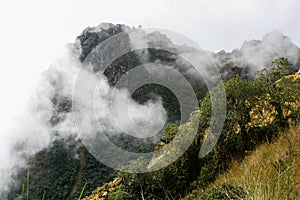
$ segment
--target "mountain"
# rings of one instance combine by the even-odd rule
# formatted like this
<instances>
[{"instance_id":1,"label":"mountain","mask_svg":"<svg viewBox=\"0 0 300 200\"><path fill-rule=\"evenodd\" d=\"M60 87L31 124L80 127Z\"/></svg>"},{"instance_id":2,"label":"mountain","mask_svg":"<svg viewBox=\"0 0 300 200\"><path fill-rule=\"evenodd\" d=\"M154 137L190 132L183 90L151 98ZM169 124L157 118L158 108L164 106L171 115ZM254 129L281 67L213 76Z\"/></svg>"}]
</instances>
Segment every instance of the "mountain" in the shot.
<instances>
[{"instance_id":1,"label":"mountain","mask_svg":"<svg viewBox=\"0 0 300 200\"><path fill-rule=\"evenodd\" d=\"M181 157L169 166L154 172L140 174L120 173L115 180L97 188L83 200L132 199L250 199L254 198L283 199L298 199L300 195L299 190L299 156L298 152L299 146L300 99L299 97L300 77L298 73L276 78L276 81L268 80L272 75L277 74L276 70L251 81L246 81L238 77L233 78L225 83L228 100L227 109L227 115L222 135L211 153L201 159L197 159L197 154L204 139L207 135L209 116L208 106L209 98L205 99L199 111L194 113L189 123L184 124L182 128L188 133L189 128L197 116L202 122L192 145ZM174 129L168 128L164 130L167 135L172 133ZM153 157L153 162L161 159L161 154ZM173 154L168 149L163 156ZM167 148L168 144L158 147L163 149Z\"/></svg>"},{"instance_id":2,"label":"mountain","mask_svg":"<svg viewBox=\"0 0 300 200\"><path fill-rule=\"evenodd\" d=\"M244 69L240 73L244 76L253 78L256 72L261 70L266 67L270 66L273 60L279 57L283 57L287 58L292 65L293 70L297 70L299 67L299 56L300 52L299 47L292 43L289 37L285 36L281 32L277 31L273 31L264 36L262 40L253 40L244 42L240 49L236 49L229 53L224 52L226 51L221 51L214 56L215 62L222 66L229 65L229 69L225 70L239 68L239 70Z\"/></svg>"},{"instance_id":3,"label":"mountain","mask_svg":"<svg viewBox=\"0 0 300 200\"><path fill-rule=\"evenodd\" d=\"M217 83L213 79L210 69L214 64L218 67L224 80L230 80L239 75L245 80L254 80L258 71L264 68L271 69L272 61L281 57L287 58L291 65L289 74L295 72L300 66L300 49L287 37L276 31L268 34L261 41L257 40L245 42L241 48L228 52L222 51L215 53L201 50L195 60L204 66L202 75L196 74L192 64L183 59L181 55L193 56L195 51L193 47L175 44L167 35L157 32L147 32L143 30L132 28L126 25L103 23L98 26L86 28L77 38L74 44L69 44L70 52L77 62L81 63L84 69L97 76L104 76L110 87L118 87L118 81L125 75L129 76L131 70L142 64L151 63L158 65L167 65L181 73L189 82L197 98L201 102L205 101L208 90L204 80L209 78L216 87ZM85 148L80 137L75 134L64 135L59 132L68 125L69 115L72 111L72 99L64 85L65 74L74 73L70 71L62 73L54 68L48 71L49 82L54 92L50 97L53 110L49 118L49 123L51 128L52 142L48 147L30 157L28 163L30 171L30 181L29 190L31 199L40 199L45 192L46 199L77 199L83 187L87 183L83 195L86 196L99 186L116 178L118 172L101 163ZM150 83L141 87L130 96L140 105L146 105L150 101L157 102L161 101L167 116L166 124L172 124L178 127L183 117L183 124L188 123L191 115L181 116L180 102L169 88L154 83ZM116 145L133 152L148 152L160 146L165 145L164 131L160 133L159 138L145 139L137 139L121 132L117 134L108 136ZM189 184L197 179L198 173L204 173L200 169L206 165L199 162L197 154L193 154L200 149L190 149L187 153L194 153L189 157L185 154L188 163L182 164L193 173L186 176L185 169L181 171L184 183ZM26 183L28 168L21 170L15 178L17 182L10 187L10 192L6 195L7 199L16 199L22 192L22 183ZM178 161L163 172L170 176L174 171L167 171L180 161ZM220 169L226 169L228 163L221 163L219 159ZM186 109L194 111L194 106L186 105ZM178 192L182 192L188 188L178 188ZM148 48L144 49L137 48L146 44ZM221 159L228 155L219 153ZM206 179L214 179L212 174ZM199 168L192 167L195 162ZM180 181L173 177L173 182ZM164 176L158 175L163 181ZM121 33L123 37L116 37ZM130 182L132 177L126 178ZM252 132L259 131L253 128ZM130 51L126 49L136 49ZM133 181L133 186L137 183ZM150 178L145 177L146 181ZM213 62L209 61L209 57Z\"/></svg>"}]
</instances>

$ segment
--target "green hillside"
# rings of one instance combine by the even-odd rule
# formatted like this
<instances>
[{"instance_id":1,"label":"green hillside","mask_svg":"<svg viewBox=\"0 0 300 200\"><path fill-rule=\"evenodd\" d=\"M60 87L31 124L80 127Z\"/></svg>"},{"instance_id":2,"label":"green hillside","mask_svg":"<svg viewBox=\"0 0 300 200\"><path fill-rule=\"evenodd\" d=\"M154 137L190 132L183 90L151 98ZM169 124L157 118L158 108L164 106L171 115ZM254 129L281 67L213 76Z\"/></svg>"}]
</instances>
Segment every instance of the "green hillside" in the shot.
<instances>
[{"instance_id":1,"label":"green hillside","mask_svg":"<svg viewBox=\"0 0 300 200\"><path fill-rule=\"evenodd\" d=\"M100 187L90 196L84 200L109 199L178 199L182 198L191 199L297 199L299 195L299 155L299 133L300 107L300 74L291 74L287 58L277 58L273 63L269 71L264 70L256 80L247 81L238 76L228 80L225 84L227 99L227 114L224 128L221 136L216 146L206 157L201 159L197 156L209 124L210 112L210 98L209 94L203 99L199 113L195 112L190 121L193 121L194 117L199 117L201 122L199 125L198 134L189 150L175 162L169 166L161 170L145 174L136 174L120 173L117 180L120 180L117 185L112 182ZM177 127L173 125L165 129L165 135L171 135ZM183 127L188 131L189 122ZM159 148L164 148L166 144Z\"/></svg>"},{"instance_id":2,"label":"green hillside","mask_svg":"<svg viewBox=\"0 0 300 200\"><path fill-rule=\"evenodd\" d=\"M174 67L190 82L199 103L200 109L191 113L180 127L179 124L181 113L179 102L171 90L158 84L148 84L141 87L132 94L132 98L139 104L144 104L148 101L160 98L167 114L166 125L157 144L151 140L135 138L122 133L118 135L108 136L116 145L131 152L148 152L160 150L165 150L165 155L173 155L177 153L167 148L179 129L184 131L177 138L177 142L185 139L185 134L189 133L196 122L200 121L196 136L188 150L177 160L168 166L157 171L141 174L119 172L106 166L98 161L85 147L77 136L72 136L64 138L53 132L54 139L51 145L31 157L27 163L30 167L22 169L13 179L18 180L12 184L6 199L22 199L23 192L28 190L28 199L41 199L60 200L74 200L82 196L84 200L109 199L167 199L260 199L269 199L280 197L291 199L298 197L299 191L295 189L299 186L299 177L297 173L300 164L298 151L299 142L300 102L300 75L295 72L300 65L298 60L292 66L287 58L271 55L276 59L263 70L253 74L253 66L244 63L236 62L232 59L242 55L242 50L236 50L230 53L221 52L217 53L206 52L219 62L218 68L224 81L227 103L225 124L220 137L213 149L205 158L199 158L199 151L203 142L208 136L211 117L211 106L210 95L203 79L195 77L190 71L192 68L191 64L182 61L172 53L150 47L147 52L147 58L140 56L141 50L133 50L121 56L104 69L100 68L102 60L97 58L104 55L109 55L111 49L119 48L118 44L113 44L103 52L97 51L102 42L115 35L131 28L124 25L105 24L108 28L97 30L93 27L88 27L77 38L77 43L72 46L74 52L79 51L78 58L79 62L92 66L91 73L104 75L111 87L115 86L118 80L136 66L146 63L155 63ZM57 82L51 82L57 90L52 97L53 110L48 123L54 128L64 121L64 114L72 113L72 100L60 91L61 85ZM157 44L171 46L177 51L193 51L190 47L175 46L165 35L158 33L145 34L145 38L154 38ZM142 165L150 168L161 156L157 152L149 163L139 159L134 165L138 170ZM214 83L214 91L218 92L220 85ZM283 155L274 149L281 148ZM253 179L257 183L250 183ZM285 145L290 143L291 148ZM241 176L244 171L246 176Z\"/></svg>"}]
</instances>

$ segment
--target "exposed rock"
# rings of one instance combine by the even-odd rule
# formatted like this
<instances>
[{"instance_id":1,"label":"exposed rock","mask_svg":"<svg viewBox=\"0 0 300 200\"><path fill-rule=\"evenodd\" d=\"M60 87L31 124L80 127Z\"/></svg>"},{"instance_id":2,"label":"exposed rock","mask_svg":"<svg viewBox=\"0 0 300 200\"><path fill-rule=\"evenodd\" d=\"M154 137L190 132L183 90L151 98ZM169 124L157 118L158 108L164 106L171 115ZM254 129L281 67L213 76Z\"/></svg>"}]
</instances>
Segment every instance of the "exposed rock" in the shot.
<instances>
[{"instance_id":1,"label":"exposed rock","mask_svg":"<svg viewBox=\"0 0 300 200\"><path fill-rule=\"evenodd\" d=\"M119 178L117 178L113 180L115 181L110 182L106 184L101 187L99 187L95 190L94 190L90 196L86 197L83 199L81 200L106 200L108 197L110 192L112 192L116 190L116 188L120 187L121 185L122 180Z\"/></svg>"},{"instance_id":2,"label":"exposed rock","mask_svg":"<svg viewBox=\"0 0 300 200\"><path fill-rule=\"evenodd\" d=\"M71 137L68 141L56 141L50 148L40 152L32 160L33 164L31 182L32 186L31 195L35 198L40 198L45 189L48 195L53 195L53 199L68 199L70 194L75 196L78 192L72 191L74 185L78 188L83 185L82 180L89 180L91 183L85 192L86 195L95 187L110 179L116 173L107 167L99 163L87 153L85 166L80 169L80 161L73 156L78 149L76 147L80 142ZM217 53L207 52L218 66L224 79L229 79L234 76L239 75L246 79L250 79L255 76L256 70L261 69L261 65L267 67L274 58L280 57L287 57L293 65L292 68L299 69L299 63L300 51L297 46L293 44L289 38L277 32L268 35L261 40L254 40L249 42L245 42L242 47L231 52L221 51ZM153 62L168 65L181 70L184 76L191 80L192 85L197 95L199 91L198 99L206 95L207 90L203 81L194 78L189 71L192 67L178 61L178 57L172 53L166 51L153 49L153 47L166 47L172 49L172 52L185 52L192 51L192 48L173 45L168 37L155 31L154 33L146 34L144 39L148 42L149 48L147 52L147 56L141 56L143 52L133 51L128 53L120 57L107 65L103 72L112 86L119 80L121 76L127 73L133 68L145 62ZM99 60L87 58L93 54L106 56L106 54L95 51L100 47L102 42L115 35L131 29L127 26L118 24L116 25L105 23L95 27L89 27L84 30L81 35L77 37L77 41L80 45L80 53L79 60L93 65L93 70L96 74L101 70ZM146 102L157 95L161 96L165 107L168 112L169 117L173 117L167 122L178 122L180 115L180 108L175 96L165 88L154 85L140 89L132 97L141 104ZM54 107L52 116L50 120L51 125L54 126L64 120L64 115L72 110L72 103L70 99L57 95L52 101ZM87 197L86 200L93 199L105 199L112 192L121 185L121 179L116 179L105 186L98 188L91 197ZM273 120L273 115L272 111L266 111L261 114L255 108L252 112L253 123L248 126L263 126ZM157 153L147 167L151 168L160 157ZM299 79L300 69L297 74L288 77L294 80ZM109 48L122 48L122 45L115 43ZM78 172L82 175L80 183L76 183ZM160 149L165 148L168 144L165 144L155 148ZM72 144L72 148L62 144L61 142ZM108 54L112 51L108 48L106 52ZM166 154L173 154L169 150ZM21 175L26 177L26 172ZM279 42L274 44L273 40ZM58 85L61 83L52 83ZM179 68L184 65L183 69Z\"/></svg>"}]
</instances>

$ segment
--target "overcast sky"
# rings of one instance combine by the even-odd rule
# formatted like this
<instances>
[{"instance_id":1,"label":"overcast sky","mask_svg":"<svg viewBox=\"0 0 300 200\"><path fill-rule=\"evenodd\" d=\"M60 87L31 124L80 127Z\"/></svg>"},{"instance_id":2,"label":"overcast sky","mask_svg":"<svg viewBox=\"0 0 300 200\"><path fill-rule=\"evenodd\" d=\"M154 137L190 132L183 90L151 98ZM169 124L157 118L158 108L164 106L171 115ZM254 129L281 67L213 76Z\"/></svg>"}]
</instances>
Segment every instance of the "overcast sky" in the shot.
<instances>
[{"instance_id":1,"label":"overcast sky","mask_svg":"<svg viewBox=\"0 0 300 200\"><path fill-rule=\"evenodd\" d=\"M132 26L144 25L142 27L171 29L191 38L205 49L215 51L222 49L230 51L241 46L244 40L259 39L272 30L277 29L288 35L299 47L300 41L300 19L299 15L300 1L296 0L168 0L83 0L79 1L73 0L51 0L46 1L34 0L13 0L0 2L1 35L0 39L1 59L0 86L1 94L0 107L1 111L0 118L0 135L6 124L10 124L9 120L19 112L37 83L40 75L43 70L47 69L68 42L73 42L85 27L97 25L102 22L122 23Z\"/></svg>"}]
</instances>

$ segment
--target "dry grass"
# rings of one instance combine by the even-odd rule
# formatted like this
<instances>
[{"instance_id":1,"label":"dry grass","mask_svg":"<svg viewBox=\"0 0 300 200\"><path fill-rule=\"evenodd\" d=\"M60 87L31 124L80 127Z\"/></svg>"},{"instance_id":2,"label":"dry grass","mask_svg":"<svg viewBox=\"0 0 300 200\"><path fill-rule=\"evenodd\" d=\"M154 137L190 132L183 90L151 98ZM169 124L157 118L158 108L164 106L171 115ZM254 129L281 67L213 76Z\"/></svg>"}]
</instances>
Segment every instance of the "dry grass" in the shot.
<instances>
[{"instance_id":1,"label":"dry grass","mask_svg":"<svg viewBox=\"0 0 300 200\"><path fill-rule=\"evenodd\" d=\"M272 144L268 143L263 144L260 146L242 161L242 163L233 163L231 169L226 173L219 176L215 182L209 189L216 187L225 183L237 186L241 186L249 191L248 199L262 199L266 200L277 199L300 199L300 127L295 127L281 134L278 140Z\"/></svg>"}]
</instances>

